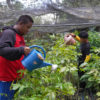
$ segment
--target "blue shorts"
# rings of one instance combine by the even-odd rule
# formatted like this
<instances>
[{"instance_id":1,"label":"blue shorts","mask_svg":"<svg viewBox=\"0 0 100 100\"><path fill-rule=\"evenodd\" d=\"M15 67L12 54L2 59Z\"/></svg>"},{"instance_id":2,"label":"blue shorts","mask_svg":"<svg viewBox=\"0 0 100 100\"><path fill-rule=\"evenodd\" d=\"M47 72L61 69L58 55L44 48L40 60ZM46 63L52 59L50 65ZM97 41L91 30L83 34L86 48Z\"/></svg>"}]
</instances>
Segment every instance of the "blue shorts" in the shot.
<instances>
[{"instance_id":1,"label":"blue shorts","mask_svg":"<svg viewBox=\"0 0 100 100\"><path fill-rule=\"evenodd\" d=\"M15 91L11 89L11 86L12 82L4 82L0 81L0 100L12 100L14 96Z\"/></svg>"}]
</instances>

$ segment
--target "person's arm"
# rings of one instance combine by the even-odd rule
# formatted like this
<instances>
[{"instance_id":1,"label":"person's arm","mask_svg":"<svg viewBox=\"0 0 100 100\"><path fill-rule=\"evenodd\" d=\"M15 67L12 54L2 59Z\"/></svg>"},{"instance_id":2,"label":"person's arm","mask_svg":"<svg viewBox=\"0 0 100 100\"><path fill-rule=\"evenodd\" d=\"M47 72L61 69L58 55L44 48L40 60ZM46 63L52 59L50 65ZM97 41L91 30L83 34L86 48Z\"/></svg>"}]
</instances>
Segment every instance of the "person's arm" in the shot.
<instances>
[{"instance_id":1,"label":"person's arm","mask_svg":"<svg viewBox=\"0 0 100 100\"><path fill-rule=\"evenodd\" d=\"M82 68L86 67L86 66L89 61L91 57L90 54L88 55L86 55L86 57L84 61L85 62L80 65Z\"/></svg>"},{"instance_id":2,"label":"person's arm","mask_svg":"<svg viewBox=\"0 0 100 100\"><path fill-rule=\"evenodd\" d=\"M80 37L75 35L75 39L80 42Z\"/></svg>"},{"instance_id":3,"label":"person's arm","mask_svg":"<svg viewBox=\"0 0 100 100\"><path fill-rule=\"evenodd\" d=\"M88 56L87 54L84 62L89 62L91 57L90 54Z\"/></svg>"},{"instance_id":4,"label":"person's arm","mask_svg":"<svg viewBox=\"0 0 100 100\"><path fill-rule=\"evenodd\" d=\"M86 53L85 51L86 54L86 57L84 62L89 62L91 57L90 52L90 44L87 44L87 45L85 48Z\"/></svg>"},{"instance_id":5,"label":"person's arm","mask_svg":"<svg viewBox=\"0 0 100 100\"><path fill-rule=\"evenodd\" d=\"M80 37L72 33L71 32L71 36L75 38L76 40L80 42Z\"/></svg>"},{"instance_id":6,"label":"person's arm","mask_svg":"<svg viewBox=\"0 0 100 100\"><path fill-rule=\"evenodd\" d=\"M86 56L84 61L85 62L80 65L82 68L86 67L88 62L89 62L91 57L90 52L90 44L88 44L84 47L84 51L86 52L84 52Z\"/></svg>"},{"instance_id":7,"label":"person's arm","mask_svg":"<svg viewBox=\"0 0 100 100\"><path fill-rule=\"evenodd\" d=\"M0 56L1 56L9 60L13 60L11 61L16 60L17 60L21 58L21 57L24 53L24 47L19 47L15 48L14 46L16 39L16 35L12 30L8 29L9 30L6 30L3 32L1 37L0 38Z\"/></svg>"}]
</instances>

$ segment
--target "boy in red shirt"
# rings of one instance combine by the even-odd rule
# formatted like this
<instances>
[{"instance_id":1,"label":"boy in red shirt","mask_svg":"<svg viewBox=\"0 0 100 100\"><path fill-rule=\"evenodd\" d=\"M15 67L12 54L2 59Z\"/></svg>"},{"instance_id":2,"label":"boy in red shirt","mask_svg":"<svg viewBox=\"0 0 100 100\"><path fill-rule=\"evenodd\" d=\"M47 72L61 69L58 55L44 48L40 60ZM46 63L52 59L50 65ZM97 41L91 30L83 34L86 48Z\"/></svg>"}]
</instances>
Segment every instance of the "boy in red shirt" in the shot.
<instances>
[{"instance_id":1,"label":"boy in red shirt","mask_svg":"<svg viewBox=\"0 0 100 100\"><path fill-rule=\"evenodd\" d=\"M4 26L3 31L0 36L0 100L12 100L14 95L14 90L10 90L10 87L12 82L16 82L17 79L18 81L19 75L18 71L24 69L24 67L21 62L24 57L24 55L28 55L30 52L30 48L25 46L25 44L24 40L23 35L27 34L29 30L32 26L33 22L33 19L28 15L21 15L16 24L12 27L5 27Z\"/></svg>"}]
</instances>

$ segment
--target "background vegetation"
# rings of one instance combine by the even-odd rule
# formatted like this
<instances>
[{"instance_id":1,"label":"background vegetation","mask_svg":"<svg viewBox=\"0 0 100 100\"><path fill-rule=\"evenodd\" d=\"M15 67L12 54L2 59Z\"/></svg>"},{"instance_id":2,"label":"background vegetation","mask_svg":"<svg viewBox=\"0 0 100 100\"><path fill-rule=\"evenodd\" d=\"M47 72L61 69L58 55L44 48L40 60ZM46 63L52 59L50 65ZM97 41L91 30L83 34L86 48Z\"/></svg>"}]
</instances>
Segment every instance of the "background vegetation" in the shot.
<instances>
[{"instance_id":1,"label":"background vegetation","mask_svg":"<svg viewBox=\"0 0 100 100\"><path fill-rule=\"evenodd\" d=\"M53 71L51 67L46 67L39 69L34 70L31 72L26 71L25 73L25 77L20 81L12 88L17 89L19 88L18 92L16 93L15 100L77 100L77 98L81 98L78 95L78 87L79 81L77 73L77 50L79 43L76 48L76 46L66 46L64 43L63 35L57 34L59 35L48 35L41 38L32 40L30 43L28 41L28 45L38 45L44 47L47 52L47 56L45 61L53 64L57 64L59 67L55 70ZM92 88L94 92L94 94L98 99L99 100L100 92L100 60L99 62L100 56L100 42L99 40L100 36L98 32L93 31L89 31L89 40L91 44L91 53L92 57L91 60L84 69L86 71L85 75L81 78L81 80L85 80L87 84L86 88ZM77 30L75 33L78 34ZM87 100L88 100L87 95L86 96ZM46 38L47 37L49 38Z\"/></svg>"}]
</instances>

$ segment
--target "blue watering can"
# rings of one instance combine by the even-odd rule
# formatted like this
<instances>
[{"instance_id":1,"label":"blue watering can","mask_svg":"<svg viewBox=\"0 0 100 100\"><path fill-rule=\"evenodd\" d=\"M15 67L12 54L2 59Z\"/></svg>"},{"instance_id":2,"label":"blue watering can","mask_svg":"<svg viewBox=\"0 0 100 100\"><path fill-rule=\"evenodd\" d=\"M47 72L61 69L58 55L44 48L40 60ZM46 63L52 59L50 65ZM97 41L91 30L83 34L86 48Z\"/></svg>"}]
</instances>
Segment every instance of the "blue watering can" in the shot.
<instances>
[{"instance_id":1,"label":"blue watering can","mask_svg":"<svg viewBox=\"0 0 100 100\"><path fill-rule=\"evenodd\" d=\"M42 47L35 45L28 47L31 48L35 48L36 47L42 50L43 52L43 54L39 51L35 49L34 49L30 52L28 56L25 56L23 60L22 61L23 66L30 71L31 71L35 69L48 66L52 66L52 64L44 62L43 60L46 58L46 52L45 51ZM44 57L43 55L44 53Z\"/></svg>"}]
</instances>

